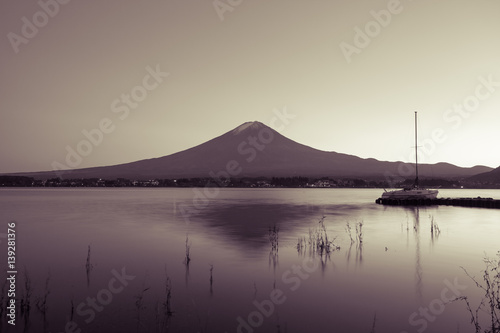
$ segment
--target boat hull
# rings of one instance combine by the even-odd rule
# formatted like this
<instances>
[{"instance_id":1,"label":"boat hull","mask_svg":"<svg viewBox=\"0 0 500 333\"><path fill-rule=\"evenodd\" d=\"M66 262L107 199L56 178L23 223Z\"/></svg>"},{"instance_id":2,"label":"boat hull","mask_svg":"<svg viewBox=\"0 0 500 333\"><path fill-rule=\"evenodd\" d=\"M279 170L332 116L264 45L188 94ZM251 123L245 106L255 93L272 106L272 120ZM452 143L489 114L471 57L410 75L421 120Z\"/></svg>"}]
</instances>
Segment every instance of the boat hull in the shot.
<instances>
[{"instance_id":1,"label":"boat hull","mask_svg":"<svg viewBox=\"0 0 500 333\"><path fill-rule=\"evenodd\" d=\"M403 190L388 191L384 192L381 197L383 199L436 199L438 192L438 190L418 189L401 189Z\"/></svg>"}]
</instances>

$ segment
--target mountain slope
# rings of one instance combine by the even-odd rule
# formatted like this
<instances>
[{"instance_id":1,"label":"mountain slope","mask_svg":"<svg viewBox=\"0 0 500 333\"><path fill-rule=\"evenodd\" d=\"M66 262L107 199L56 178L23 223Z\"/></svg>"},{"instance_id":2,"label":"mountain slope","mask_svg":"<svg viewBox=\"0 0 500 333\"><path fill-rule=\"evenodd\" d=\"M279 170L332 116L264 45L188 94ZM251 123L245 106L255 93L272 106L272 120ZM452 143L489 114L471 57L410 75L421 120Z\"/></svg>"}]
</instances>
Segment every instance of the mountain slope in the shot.
<instances>
[{"instance_id":1,"label":"mountain slope","mask_svg":"<svg viewBox=\"0 0 500 333\"><path fill-rule=\"evenodd\" d=\"M500 184L500 167L497 168L491 171L475 175L467 179L468 181L479 182L485 183Z\"/></svg>"},{"instance_id":2,"label":"mountain slope","mask_svg":"<svg viewBox=\"0 0 500 333\"><path fill-rule=\"evenodd\" d=\"M112 166L78 169L64 172L61 178L100 178L113 179L118 178L141 179L209 177L214 174L228 175L235 177L256 177L260 176L271 177L299 176L318 177L326 176L341 177L384 178L386 174L400 175L400 168L409 171L406 177L413 177L413 165L400 162L384 162L373 159L363 159L352 155L318 150L296 142L285 137L276 131L259 122L247 122L220 136L199 145L183 151L162 157L144 160ZM487 167L462 168L446 163L440 163L432 165L424 164L419 165L419 175L423 177L467 177L492 170ZM38 178L46 178L55 177L55 171L23 174Z\"/></svg>"}]
</instances>

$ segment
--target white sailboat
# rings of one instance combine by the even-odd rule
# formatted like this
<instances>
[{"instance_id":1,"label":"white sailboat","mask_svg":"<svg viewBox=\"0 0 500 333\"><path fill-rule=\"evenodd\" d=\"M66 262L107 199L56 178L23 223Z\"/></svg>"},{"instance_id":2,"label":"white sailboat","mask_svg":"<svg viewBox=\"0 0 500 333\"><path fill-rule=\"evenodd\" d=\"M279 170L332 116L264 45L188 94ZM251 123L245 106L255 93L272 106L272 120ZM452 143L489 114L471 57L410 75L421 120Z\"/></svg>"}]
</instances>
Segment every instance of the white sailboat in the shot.
<instances>
[{"instance_id":1,"label":"white sailboat","mask_svg":"<svg viewBox=\"0 0 500 333\"><path fill-rule=\"evenodd\" d=\"M417 113L415 110L415 166L416 176L414 184L412 187L406 188L400 190L386 191L384 188L384 192L381 197L383 199L401 199L405 200L412 199L436 199L439 190L427 189L419 187L418 168L418 162L417 139Z\"/></svg>"}]
</instances>

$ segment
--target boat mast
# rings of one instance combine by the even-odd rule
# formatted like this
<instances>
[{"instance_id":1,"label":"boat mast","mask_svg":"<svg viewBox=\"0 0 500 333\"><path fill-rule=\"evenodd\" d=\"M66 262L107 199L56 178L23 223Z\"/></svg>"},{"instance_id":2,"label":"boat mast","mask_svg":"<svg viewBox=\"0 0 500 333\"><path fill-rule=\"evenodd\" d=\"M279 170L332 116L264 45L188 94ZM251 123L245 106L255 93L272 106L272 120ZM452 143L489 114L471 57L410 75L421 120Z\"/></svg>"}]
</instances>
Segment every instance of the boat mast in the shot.
<instances>
[{"instance_id":1,"label":"boat mast","mask_svg":"<svg viewBox=\"0 0 500 333\"><path fill-rule=\"evenodd\" d=\"M416 176L414 184L414 187L418 187L419 183L418 174L418 156L417 137L417 111L415 111L415 160L416 160L415 164Z\"/></svg>"}]
</instances>

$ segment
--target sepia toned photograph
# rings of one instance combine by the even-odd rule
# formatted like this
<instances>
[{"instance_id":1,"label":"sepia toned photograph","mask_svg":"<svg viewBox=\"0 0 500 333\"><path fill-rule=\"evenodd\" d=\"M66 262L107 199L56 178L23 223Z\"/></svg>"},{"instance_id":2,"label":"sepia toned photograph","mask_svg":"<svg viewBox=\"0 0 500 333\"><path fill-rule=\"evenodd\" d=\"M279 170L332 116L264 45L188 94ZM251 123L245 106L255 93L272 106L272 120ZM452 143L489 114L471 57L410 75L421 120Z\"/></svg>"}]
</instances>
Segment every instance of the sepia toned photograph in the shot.
<instances>
[{"instance_id":1,"label":"sepia toned photograph","mask_svg":"<svg viewBox=\"0 0 500 333\"><path fill-rule=\"evenodd\" d=\"M0 333L500 333L500 2L492 0L353 0L205 0L106 1L22 0L0 2L0 307Z\"/></svg>"}]
</instances>

